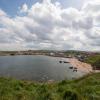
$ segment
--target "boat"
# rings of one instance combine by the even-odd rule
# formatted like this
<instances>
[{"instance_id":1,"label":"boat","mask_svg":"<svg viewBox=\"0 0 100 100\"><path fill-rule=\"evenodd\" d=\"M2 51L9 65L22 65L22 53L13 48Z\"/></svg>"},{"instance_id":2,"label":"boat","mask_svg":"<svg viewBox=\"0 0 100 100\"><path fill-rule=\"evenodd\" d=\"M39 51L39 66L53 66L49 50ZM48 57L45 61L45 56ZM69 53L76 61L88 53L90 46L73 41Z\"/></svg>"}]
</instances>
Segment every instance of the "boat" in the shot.
<instances>
[{"instance_id":1,"label":"boat","mask_svg":"<svg viewBox=\"0 0 100 100\"><path fill-rule=\"evenodd\" d=\"M74 69L77 69L77 67L74 67Z\"/></svg>"},{"instance_id":2,"label":"boat","mask_svg":"<svg viewBox=\"0 0 100 100\"><path fill-rule=\"evenodd\" d=\"M64 61L64 63L68 63L70 62Z\"/></svg>"},{"instance_id":3,"label":"boat","mask_svg":"<svg viewBox=\"0 0 100 100\"><path fill-rule=\"evenodd\" d=\"M62 61L59 61L59 63L62 63Z\"/></svg>"},{"instance_id":4,"label":"boat","mask_svg":"<svg viewBox=\"0 0 100 100\"><path fill-rule=\"evenodd\" d=\"M68 68L73 69L73 67L70 67Z\"/></svg>"},{"instance_id":5,"label":"boat","mask_svg":"<svg viewBox=\"0 0 100 100\"><path fill-rule=\"evenodd\" d=\"M76 71L77 73L77 69L74 69L73 72L75 72Z\"/></svg>"}]
</instances>

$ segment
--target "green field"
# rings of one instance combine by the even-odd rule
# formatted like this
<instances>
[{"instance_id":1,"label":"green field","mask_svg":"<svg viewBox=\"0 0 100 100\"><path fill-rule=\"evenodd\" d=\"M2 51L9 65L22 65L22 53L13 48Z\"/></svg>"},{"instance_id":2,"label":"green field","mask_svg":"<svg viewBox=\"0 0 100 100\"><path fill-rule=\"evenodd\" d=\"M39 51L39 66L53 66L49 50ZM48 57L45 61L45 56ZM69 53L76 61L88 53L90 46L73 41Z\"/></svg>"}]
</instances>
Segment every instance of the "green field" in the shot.
<instances>
[{"instance_id":1,"label":"green field","mask_svg":"<svg viewBox=\"0 0 100 100\"><path fill-rule=\"evenodd\" d=\"M23 81L14 79L6 78L0 78L0 100L100 100L100 73L98 73L94 74L88 75L76 80L70 81L65 81L65 80L61 82L47 83L40 83L27 81Z\"/></svg>"}]
</instances>

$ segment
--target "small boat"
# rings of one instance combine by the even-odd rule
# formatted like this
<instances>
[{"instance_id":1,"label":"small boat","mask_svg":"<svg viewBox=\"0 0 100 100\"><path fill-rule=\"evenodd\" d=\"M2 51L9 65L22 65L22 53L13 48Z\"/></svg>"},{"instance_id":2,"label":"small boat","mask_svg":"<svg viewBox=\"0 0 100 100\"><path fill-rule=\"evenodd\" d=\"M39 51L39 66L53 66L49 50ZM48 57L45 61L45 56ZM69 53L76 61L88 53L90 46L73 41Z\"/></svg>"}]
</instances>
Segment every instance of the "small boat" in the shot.
<instances>
[{"instance_id":1,"label":"small boat","mask_svg":"<svg viewBox=\"0 0 100 100\"><path fill-rule=\"evenodd\" d=\"M64 63L68 63L70 62L64 61Z\"/></svg>"},{"instance_id":2,"label":"small boat","mask_svg":"<svg viewBox=\"0 0 100 100\"><path fill-rule=\"evenodd\" d=\"M74 69L77 69L77 67L74 67Z\"/></svg>"},{"instance_id":3,"label":"small boat","mask_svg":"<svg viewBox=\"0 0 100 100\"><path fill-rule=\"evenodd\" d=\"M59 61L59 63L62 63L62 61Z\"/></svg>"},{"instance_id":4,"label":"small boat","mask_svg":"<svg viewBox=\"0 0 100 100\"><path fill-rule=\"evenodd\" d=\"M70 67L68 68L73 69L73 67Z\"/></svg>"},{"instance_id":5,"label":"small boat","mask_svg":"<svg viewBox=\"0 0 100 100\"><path fill-rule=\"evenodd\" d=\"M73 72L77 72L77 69L74 69Z\"/></svg>"}]
</instances>

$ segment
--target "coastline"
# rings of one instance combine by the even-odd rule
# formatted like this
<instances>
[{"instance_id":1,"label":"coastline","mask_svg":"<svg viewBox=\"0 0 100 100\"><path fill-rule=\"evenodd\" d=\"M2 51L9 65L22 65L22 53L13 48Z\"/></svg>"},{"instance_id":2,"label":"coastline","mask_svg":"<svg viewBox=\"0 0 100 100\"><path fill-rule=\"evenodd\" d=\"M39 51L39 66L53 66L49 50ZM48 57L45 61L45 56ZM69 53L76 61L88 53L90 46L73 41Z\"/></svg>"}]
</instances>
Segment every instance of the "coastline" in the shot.
<instances>
[{"instance_id":1,"label":"coastline","mask_svg":"<svg viewBox=\"0 0 100 100\"><path fill-rule=\"evenodd\" d=\"M67 58L67 61L73 66L71 67L77 68L77 71L80 71L86 75L86 74L93 73L99 73L100 71L100 70L93 70L93 68L90 64L83 62L79 61L78 59L73 57L74 58L64 57L62 58ZM44 54L39 53L41 54L24 54L27 55L41 55L53 57L63 57L61 56L56 56ZM0 54L0 56L14 56L25 55L23 54L16 54L12 55L8 54L3 54L5 55Z\"/></svg>"},{"instance_id":2,"label":"coastline","mask_svg":"<svg viewBox=\"0 0 100 100\"><path fill-rule=\"evenodd\" d=\"M82 62L75 58L67 58L69 63L74 67L78 69L77 70L82 72L86 74L88 74L92 72L93 72L92 66L89 64Z\"/></svg>"}]
</instances>

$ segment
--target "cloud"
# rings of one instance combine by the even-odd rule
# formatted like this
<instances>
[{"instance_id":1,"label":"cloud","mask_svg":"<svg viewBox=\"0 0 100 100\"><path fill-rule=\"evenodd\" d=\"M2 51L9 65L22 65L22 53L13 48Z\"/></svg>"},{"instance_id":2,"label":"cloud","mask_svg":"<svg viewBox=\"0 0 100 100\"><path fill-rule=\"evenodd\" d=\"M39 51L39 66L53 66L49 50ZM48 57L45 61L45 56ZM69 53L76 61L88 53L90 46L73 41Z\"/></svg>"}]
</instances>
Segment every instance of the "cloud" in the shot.
<instances>
[{"instance_id":1,"label":"cloud","mask_svg":"<svg viewBox=\"0 0 100 100\"><path fill-rule=\"evenodd\" d=\"M59 2L51 3L51 0L43 0L42 4L38 2L32 5L32 7L28 8L27 4L23 4L21 8L20 6L19 12L20 12L18 16L12 17L8 16L3 10L0 10L0 49L4 49L7 48L12 49L16 49L17 47L17 50L22 48L23 49L53 49L58 50L67 49L89 50L100 50L100 44L99 46L100 40L100 14L100 2L98 2L98 3L92 0L89 0L89 2L86 2L80 10L77 9L72 7L68 8L63 8ZM26 13L26 14L22 16L22 13Z\"/></svg>"},{"instance_id":2,"label":"cloud","mask_svg":"<svg viewBox=\"0 0 100 100\"><path fill-rule=\"evenodd\" d=\"M6 16L6 14L1 8L0 10L0 18L2 16Z\"/></svg>"},{"instance_id":3,"label":"cloud","mask_svg":"<svg viewBox=\"0 0 100 100\"><path fill-rule=\"evenodd\" d=\"M26 13L28 11L28 7L27 4L23 4L22 7L19 7L21 13Z\"/></svg>"}]
</instances>

